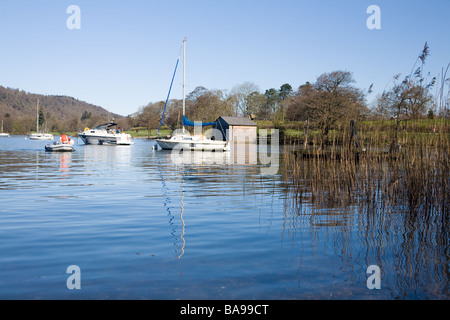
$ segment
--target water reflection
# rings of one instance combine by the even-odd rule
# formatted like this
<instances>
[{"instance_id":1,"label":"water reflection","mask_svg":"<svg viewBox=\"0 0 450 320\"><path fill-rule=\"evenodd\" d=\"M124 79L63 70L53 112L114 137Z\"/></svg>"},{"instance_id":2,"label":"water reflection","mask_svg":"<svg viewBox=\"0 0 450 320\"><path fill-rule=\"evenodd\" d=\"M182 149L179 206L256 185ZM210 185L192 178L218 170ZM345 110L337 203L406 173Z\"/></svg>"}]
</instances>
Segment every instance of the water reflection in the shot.
<instances>
[{"instance_id":1,"label":"water reflection","mask_svg":"<svg viewBox=\"0 0 450 320\"><path fill-rule=\"evenodd\" d=\"M181 252L179 256L178 255L178 259L182 259L181 258L184 254L184 250L186 243L184 236L185 236L185 222L183 218L184 208L184 181L181 186L181 192L182 190L181 197L181 208L180 219L182 223L182 233L180 237L182 240Z\"/></svg>"},{"instance_id":2,"label":"water reflection","mask_svg":"<svg viewBox=\"0 0 450 320\"><path fill-rule=\"evenodd\" d=\"M9 139L9 143L1 146L0 155L0 189L21 189L47 187L46 182L54 183L57 179L69 179L71 175L70 173L72 158L72 153L51 153L45 152L44 147L48 142L25 140L21 137L16 136Z\"/></svg>"},{"instance_id":3,"label":"water reflection","mask_svg":"<svg viewBox=\"0 0 450 320\"><path fill-rule=\"evenodd\" d=\"M186 243L184 236L185 236L185 222L183 217L184 209L184 174L181 170L176 170L170 173L161 169L167 167L163 165L161 159L157 158L157 165L158 173L161 183L161 194L164 199L163 206L169 218L168 224L172 227L171 234L175 240L174 245L176 247L175 251L178 255L179 260L184 254L184 250ZM178 236L179 230L176 219L175 212L179 208L175 205L171 205L173 200L179 197L175 190L175 196L168 186L168 182L172 182L174 179L175 185L179 184L181 192L180 201L181 205L179 218L181 223L181 235ZM175 172L178 177L174 178L173 176L174 172ZM179 176L181 176L181 183L179 180ZM179 244L180 240L181 238L181 245Z\"/></svg>"},{"instance_id":4,"label":"water reflection","mask_svg":"<svg viewBox=\"0 0 450 320\"><path fill-rule=\"evenodd\" d=\"M200 162L192 153L173 160L170 152L153 151L149 141L138 141L132 147L79 146L76 152L67 154L47 154L39 144L27 144L16 140L20 146L2 146L0 150L0 196L13 197L16 201L3 201L0 210L0 233L7 241L0 241L0 263L7 266L0 296L15 290L18 296L28 291L32 297L58 297L66 279L51 280L54 287L43 293L41 285L25 286L44 274L53 279L55 264L82 263L89 272L85 276L101 283L91 291L85 290L82 294L104 292L113 298L177 298L274 299L364 299L415 298L448 299L449 271L449 217L445 207L434 207L428 211L412 207L401 201L390 203L384 200L383 183L373 182L373 188L380 187L374 197L347 197L353 201L317 202L313 199L327 199L329 189L319 183L313 184L310 170L294 184L289 181L290 171L268 176L261 175L261 164L253 162L259 155L251 153L241 162L225 153L203 154ZM366 288L366 268L374 263L382 269L382 290L374 293ZM135 255L144 246L156 256ZM190 277L179 277L180 272Z\"/></svg>"},{"instance_id":5,"label":"water reflection","mask_svg":"<svg viewBox=\"0 0 450 320\"><path fill-rule=\"evenodd\" d=\"M335 265L350 282L354 282L355 278L364 281L365 269L372 264L381 267L383 294L390 293L386 298L403 299L445 299L449 298L450 232L449 216L445 206L411 205L406 198L399 198L394 202L386 201L383 181L372 181L371 190L375 196L370 198L358 196L358 189L349 197L354 201L320 201L328 196L329 187L316 182L307 181L313 177L307 173L300 179L291 182L286 178L283 224L283 236L294 243L307 237L311 252L314 256L320 256L331 251ZM299 277L304 273L304 265L299 268ZM304 161L301 165L306 168L308 164ZM325 183L331 184L334 182L325 179ZM325 196L319 194L324 192ZM308 189L312 184L313 188Z\"/></svg>"},{"instance_id":6,"label":"water reflection","mask_svg":"<svg viewBox=\"0 0 450 320\"><path fill-rule=\"evenodd\" d=\"M259 212L261 220L261 208L273 206L275 179L261 176L260 166L257 162L258 154L256 150L246 148L246 153L220 152L194 152L186 151L174 153L167 151L158 151L153 154L153 163L143 163L137 164L148 168L149 176L154 174L153 168L157 169L161 185L161 192L164 208L169 218L169 223L172 227L171 233L175 241L179 260L185 255L186 241L186 226L191 218L198 219L198 213L207 210L218 214L228 207L233 211L237 203L228 203L224 206L210 204L223 197L230 197L241 194L242 210L249 210L250 215ZM196 211L195 217L185 216L186 205L189 212ZM260 198L255 207L255 201L256 197ZM273 217L272 216L268 218L269 222ZM180 206L176 205L180 200ZM212 217L213 221L218 218Z\"/></svg>"},{"instance_id":7,"label":"water reflection","mask_svg":"<svg viewBox=\"0 0 450 320\"><path fill-rule=\"evenodd\" d=\"M102 164L106 163L113 164L125 164L130 163L131 159L132 150L133 146L115 146L89 145L85 145L83 148L84 160L86 165L95 164Z\"/></svg>"},{"instance_id":8,"label":"water reflection","mask_svg":"<svg viewBox=\"0 0 450 320\"><path fill-rule=\"evenodd\" d=\"M258 155L256 148L257 147L247 148L243 146L239 148L236 148L229 152L194 151L185 150L181 150L178 152L166 152L167 155L170 155L170 160L173 164L180 165L193 165L197 166L220 165L257 165Z\"/></svg>"},{"instance_id":9,"label":"water reflection","mask_svg":"<svg viewBox=\"0 0 450 320\"><path fill-rule=\"evenodd\" d=\"M72 153L70 152L62 152L60 153L47 153L45 156L45 161L59 163L59 170L61 173L61 177L62 179L66 179L70 178L70 171L71 167Z\"/></svg>"}]
</instances>

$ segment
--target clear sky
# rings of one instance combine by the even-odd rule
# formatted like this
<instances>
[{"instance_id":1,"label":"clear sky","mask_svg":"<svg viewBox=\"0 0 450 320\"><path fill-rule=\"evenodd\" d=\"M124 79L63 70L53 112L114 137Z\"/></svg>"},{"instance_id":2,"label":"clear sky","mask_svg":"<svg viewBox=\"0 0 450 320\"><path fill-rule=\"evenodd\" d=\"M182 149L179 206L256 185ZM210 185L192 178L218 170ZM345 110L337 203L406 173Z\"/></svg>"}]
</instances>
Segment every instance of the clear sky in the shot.
<instances>
[{"instance_id":1,"label":"clear sky","mask_svg":"<svg viewBox=\"0 0 450 320\"><path fill-rule=\"evenodd\" d=\"M209 89L230 90L233 86L249 81L259 86L262 93L268 88L278 88L286 82L296 89L307 81L314 82L318 76L325 72L344 70L352 72L358 87L365 90L374 82L374 93L368 97L368 103L384 89L395 74L409 74L426 41L429 43L431 54L424 69L436 77L450 61L450 0L413 1L409 0L223 0L127 0L0 0L0 85L39 94L66 95L101 106L110 111L124 115L132 114L148 103L165 100L182 41L187 36L187 93L201 85ZM381 11L381 30L369 30L365 22L371 15L366 12L369 5L378 5ZM81 29L70 30L65 22L71 15L66 12L70 4L80 7ZM182 73L181 67L174 84L171 98L181 98Z\"/></svg>"}]
</instances>

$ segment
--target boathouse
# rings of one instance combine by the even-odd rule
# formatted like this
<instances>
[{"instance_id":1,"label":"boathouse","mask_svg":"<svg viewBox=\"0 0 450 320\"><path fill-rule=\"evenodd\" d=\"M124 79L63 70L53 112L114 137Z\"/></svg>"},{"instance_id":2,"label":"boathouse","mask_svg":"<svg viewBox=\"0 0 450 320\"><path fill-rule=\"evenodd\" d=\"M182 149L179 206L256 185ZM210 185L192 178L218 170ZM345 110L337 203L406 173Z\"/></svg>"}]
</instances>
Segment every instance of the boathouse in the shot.
<instances>
[{"instance_id":1,"label":"boathouse","mask_svg":"<svg viewBox=\"0 0 450 320\"><path fill-rule=\"evenodd\" d=\"M239 117L229 117L223 116L217 119L213 127L221 132L223 137L225 141L232 142L239 142L255 144L257 143L257 124L249 118Z\"/></svg>"}]
</instances>

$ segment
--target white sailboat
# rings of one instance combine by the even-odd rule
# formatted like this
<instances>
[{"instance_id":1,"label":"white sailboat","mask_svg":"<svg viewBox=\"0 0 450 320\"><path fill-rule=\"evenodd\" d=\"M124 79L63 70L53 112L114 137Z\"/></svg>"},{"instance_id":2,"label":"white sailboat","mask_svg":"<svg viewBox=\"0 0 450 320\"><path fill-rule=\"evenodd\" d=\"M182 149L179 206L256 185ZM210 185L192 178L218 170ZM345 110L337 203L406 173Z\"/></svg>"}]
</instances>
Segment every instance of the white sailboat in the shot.
<instances>
[{"instance_id":1,"label":"white sailboat","mask_svg":"<svg viewBox=\"0 0 450 320\"><path fill-rule=\"evenodd\" d=\"M29 135L29 139L34 140L54 140L54 138L52 134L41 132L39 132L39 100L38 98L37 107L37 116L36 129L36 133L33 133Z\"/></svg>"},{"instance_id":2,"label":"white sailboat","mask_svg":"<svg viewBox=\"0 0 450 320\"><path fill-rule=\"evenodd\" d=\"M1 123L1 128L0 137L9 137L11 136L7 133L4 133L3 130L3 119Z\"/></svg>"},{"instance_id":3,"label":"white sailboat","mask_svg":"<svg viewBox=\"0 0 450 320\"><path fill-rule=\"evenodd\" d=\"M186 68L186 37L183 42L183 130L176 130L169 139L155 139L159 147L164 150L172 150L176 148L183 150L212 151L228 151L229 147L226 141L215 140L210 138L207 138L201 134L196 134L192 135L185 129L185 125L192 126L193 123L188 120L185 115L186 111L186 107L185 90L186 86L185 82ZM201 127L212 124L205 124L199 123ZM164 116L164 112L161 121L162 122ZM178 60L177 65L178 67Z\"/></svg>"}]
</instances>

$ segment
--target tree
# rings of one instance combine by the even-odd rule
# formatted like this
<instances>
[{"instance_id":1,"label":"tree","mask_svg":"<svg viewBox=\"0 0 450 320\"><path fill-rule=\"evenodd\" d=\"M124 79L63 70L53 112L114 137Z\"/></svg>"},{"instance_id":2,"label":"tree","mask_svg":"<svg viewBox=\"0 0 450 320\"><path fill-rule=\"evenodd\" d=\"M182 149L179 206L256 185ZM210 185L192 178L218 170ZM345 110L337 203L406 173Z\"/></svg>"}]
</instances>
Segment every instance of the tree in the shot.
<instances>
[{"instance_id":1,"label":"tree","mask_svg":"<svg viewBox=\"0 0 450 320\"><path fill-rule=\"evenodd\" d=\"M291 85L287 83L281 86L279 92L280 101L279 101L275 116L283 120L284 121L286 113L287 106L288 104L288 100L291 98L293 90Z\"/></svg>"},{"instance_id":2,"label":"tree","mask_svg":"<svg viewBox=\"0 0 450 320\"><path fill-rule=\"evenodd\" d=\"M39 127L41 128L45 123L45 116L43 111L42 108L40 108L38 114L38 119Z\"/></svg>"},{"instance_id":3,"label":"tree","mask_svg":"<svg viewBox=\"0 0 450 320\"><path fill-rule=\"evenodd\" d=\"M92 113L87 111L84 111L84 112L81 117L81 121L84 121L88 119L92 116Z\"/></svg>"},{"instance_id":4,"label":"tree","mask_svg":"<svg viewBox=\"0 0 450 320\"><path fill-rule=\"evenodd\" d=\"M284 84L280 87L279 94L281 100L285 100L292 94L293 90L291 85L286 83L287 84Z\"/></svg>"},{"instance_id":5,"label":"tree","mask_svg":"<svg viewBox=\"0 0 450 320\"><path fill-rule=\"evenodd\" d=\"M266 116L265 118L268 119L272 118L273 114L277 111L280 100L280 98L279 91L273 88L266 90L265 95L266 101L264 107L264 109Z\"/></svg>"},{"instance_id":6,"label":"tree","mask_svg":"<svg viewBox=\"0 0 450 320\"><path fill-rule=\"evenodd\" d=\"M336 71L329 73L325 73L318 77L314 84L306 84L300 87L296 96L291 102L288 108L293 115L298 120L305 120L309 119L315 121L321 131L322 135L326 138L330 129L336 124L353 120L358 119L361 115L367 109L364 100L364 95L361 90L351 85L355 82L351 73L344 71Z\"/></svg>"},{"instance_id":7,"label":"tree","mask_svg":"<svg viewBox=\"0 0 450 320\"><path fill-rule=\"evenodd\" d=\"M192 101L193 102L197 100L197 98L205 94L209 91L208 89L202 86L198 86L191 92L186 96L186 100L188 101Z\"/></svg>"},{"instance_id":8,"label":"tree","mask_svg":"<svg viewBox=\"0 0 450 320\"><path fill-rule=\"evenodd\" d=\"M289 102L287 107L287 111L288 119L294 121L304 121L309 119L308 112L310 108L309 105L314 101L313 96L316 92L310 82L306 82L305 84L300 86L297 93Z\"/></svg>"},{"instance_id":9,"label":"tree","mask_svg":"<svg viewBox=\"0 0 450 320\"><path fill-rule=\"evenodd\" d=\"M249 110L250 115L251 115L260 119L267 119L267 116L263 113L264 105L266 100L264 95L260 93L255 91L248 96L248 100Z\"/></svg>"},{"instance_id":10,"label":"tree","mask_svg":"<svg viewBox=\"0 0 450 320\"><path fill-rule=\"evenodd\" d=\"M252 111L256 111L250 109L249 100L249 96L254 93L259 93L260 89L257 85L251 82L244 82L244 83L233 87L230 92L230 100L232 101L236 114L246 115L250 115Z\"/></svg>"},{"instance_id":11,"label":"tree","mask_svg":"<svg viewBox=\"0 0 450 320\"><path fill-rule=\"evenodd\" d=\"M195 94L193 92L188 96L195 97L195 99L189 99L187 107L188 118L193 121L212 122L219 118L221 116L228 116L233 115L233 106L229 100L225 99L223 92L220 90L208 90L202 87L203 89Z\"/></svg>"},{"instance_id":12,"label":"tree","mask_svg":"<svg viewBox=\"0 0 450 320\"><path fill-rule=\"evenodd\" d=\"M426 42L424 47L412 69L410 75L406 76L401 83L396 82L400 79L400 74L393 77L394 83L392 87L384 91L378 99L378 110L383 110L396 120L396 129L391 146L397 146L398 133L400 129L400 122L418 118L424 116L432 101L432 97L429 90L435 85L436 78L433 78L428 81L428 76L423 76L424 67L426 59L429 55L429 47ZM417 63L421 63L421 66L416 69Z\"/></svg>"}]
</instances>

